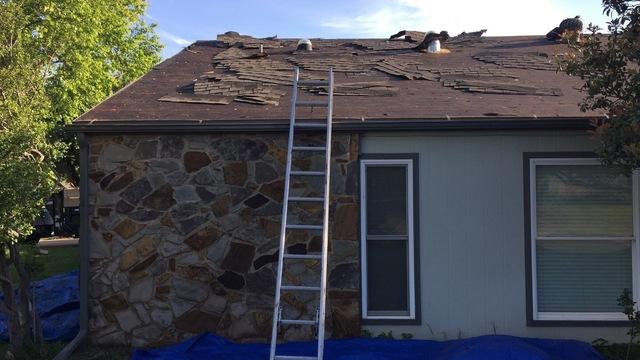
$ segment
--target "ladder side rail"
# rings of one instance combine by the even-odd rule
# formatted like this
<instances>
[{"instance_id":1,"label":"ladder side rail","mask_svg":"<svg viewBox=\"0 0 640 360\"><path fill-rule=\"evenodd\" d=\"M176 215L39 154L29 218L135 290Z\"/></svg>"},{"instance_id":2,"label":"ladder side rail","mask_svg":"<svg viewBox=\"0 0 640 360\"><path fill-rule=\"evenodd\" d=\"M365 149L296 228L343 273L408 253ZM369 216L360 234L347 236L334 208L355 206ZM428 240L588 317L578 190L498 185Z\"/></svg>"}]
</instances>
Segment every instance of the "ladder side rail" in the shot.
<instances>
[{"instance_id":1,"label":"ladder side rail","mask_svg":"<svg viewBox=\"0 0 640 360\"><path fill-rule=\"evenodd\" d=\"M275 357L278 331L279 311L281 295L281 288L283 273L284 252L286 239L288 203L289 191L290 175L292 163L292 154L294 131L296 112L297 92L299 76L299 68L295 67L293 79L291 101L290 120L286 168L285 173L285 180L282 205L281 231L280 238L275 296L273 317L272 334L270 352L270 359L273 360Z\"/></svg>"},{"instance_id":2,"label":"ladder side rail","mask_svg":"<svg viewBox=\"0 0 640 360\"><path fill-rule=\"evenodd\" d=\"M318 346L317 355L318 359L323 359L324 342L327 282L328 253L329 229L330 173L332 141L332 125L333 103L334 79L333 68L329 68L329 76L327 118L325 161L325 177L324 196L325 198L323 220L322 249L321 282L320 287L321 287L319 303L318 320Z\"/></svg>"}]
</instances>

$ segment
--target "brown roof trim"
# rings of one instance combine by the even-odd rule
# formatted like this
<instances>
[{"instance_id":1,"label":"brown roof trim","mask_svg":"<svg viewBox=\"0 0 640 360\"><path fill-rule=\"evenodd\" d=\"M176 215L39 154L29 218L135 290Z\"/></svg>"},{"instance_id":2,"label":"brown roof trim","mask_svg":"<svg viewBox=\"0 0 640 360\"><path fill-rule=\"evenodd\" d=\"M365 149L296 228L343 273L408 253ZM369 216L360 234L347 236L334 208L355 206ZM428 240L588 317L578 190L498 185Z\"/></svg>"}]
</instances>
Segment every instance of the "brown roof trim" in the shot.
<instances>
[{"instance_id":1,"label":"brown roof trim","mask_svg":"<svg viewBox=\"0 0 640 360\"><path fill-rule=\"evenodd\" d=\"M505 117L487 118L453 118L447 119L368 119L363 121L357 120L340 120L333 123L333 130L343 132L378 131L445 131L460 130L465 131L476 130L592 130L594 117L580 117L562 118L556 117L540 118ZM159 133L228 132L283 132L288 131L289 127L288 121L242 120L227 121L185 120L136 120L134 121L98 121L76 122L66 127L70 132L81 133Z\"/></svg>"}]
</instances>

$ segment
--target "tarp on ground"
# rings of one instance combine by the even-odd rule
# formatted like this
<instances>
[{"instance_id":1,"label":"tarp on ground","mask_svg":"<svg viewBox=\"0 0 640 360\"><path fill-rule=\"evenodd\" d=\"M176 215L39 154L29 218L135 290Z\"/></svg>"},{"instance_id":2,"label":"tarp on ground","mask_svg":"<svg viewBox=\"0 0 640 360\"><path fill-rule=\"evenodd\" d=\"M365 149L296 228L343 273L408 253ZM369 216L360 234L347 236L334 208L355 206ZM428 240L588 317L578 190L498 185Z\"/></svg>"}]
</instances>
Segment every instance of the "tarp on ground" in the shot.
<instances>
[{"instance_id":1,"label":"tarp on ground","mask_svg":"<svg viewBox=\"0 0 640 360\"><path fill-rule=\"evenodd\" d=\"M36 309L41 319L43 330L43 336L46 341L71 341L79 331L79 292L78 269L70 272L56 275L45 279L33 282L34 293L36 305ZM8 329L5 315L0 312L0 340L4 341L8 340Z\"/></svg>"},{"instance_id":2,"label":"tarp on ground","mask_svg":"<svg viewBox=\"0 0 640 360\"><path fill-rule=\"evenodd\" d=\"M526 338L496 335L448 341L375 339L365 338L330 340L325 341L324 360L381 360L386 359L415 360L534 360L601 360L605 359L587 343L571 340L557 340ZM216 335L207 333L192 338L175 345L153 349L139 349L134 351L132 360L185 360L206 359L229 360L264 360L269 358L269 344L244 344L234 343ZM291 342L278 345L278 355L314 356L316 351L316 342Z\"/></svg>"}]
</instances>

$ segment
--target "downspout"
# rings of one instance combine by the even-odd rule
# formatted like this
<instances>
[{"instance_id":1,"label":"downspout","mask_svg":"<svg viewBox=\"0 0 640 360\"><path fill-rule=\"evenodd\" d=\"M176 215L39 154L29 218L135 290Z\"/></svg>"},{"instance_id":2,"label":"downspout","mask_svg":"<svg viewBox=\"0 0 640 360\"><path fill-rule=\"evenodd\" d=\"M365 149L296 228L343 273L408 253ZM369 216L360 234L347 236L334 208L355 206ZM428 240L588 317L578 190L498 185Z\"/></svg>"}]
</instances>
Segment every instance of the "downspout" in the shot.
<instances>
[{"instance_id":1,"label":"downspout","mask_svg":"<svg viewBox=\"0 0 640 360\"><path fill-rule=\"evenodd\" d=\"M80 259L79 284L80 298L79 331L75 338L69 343L55 356L54 360L67 360L88 334L88 288L89 284L88 280L89 266L89 215L88 192L89 183L88 179L89 151L88 144L84 133L78 133L77 137L79 144L80 190L80 237L79 241Z\"/></svg>"}]
</instances>

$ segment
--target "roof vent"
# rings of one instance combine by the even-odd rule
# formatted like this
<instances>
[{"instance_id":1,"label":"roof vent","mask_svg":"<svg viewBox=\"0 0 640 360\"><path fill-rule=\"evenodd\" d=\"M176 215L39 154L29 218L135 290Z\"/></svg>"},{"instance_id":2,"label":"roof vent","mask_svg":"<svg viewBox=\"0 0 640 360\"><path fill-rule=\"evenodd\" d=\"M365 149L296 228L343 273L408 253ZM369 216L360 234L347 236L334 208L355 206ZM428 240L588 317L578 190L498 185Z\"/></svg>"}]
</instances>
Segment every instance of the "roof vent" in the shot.
<instances>
[{"instance_id":1,"label":"roof vent","mask_svg":"<svg viewBox=\"0 0 640 360\"><path fill-rule=\"evenodd\" d=\"M427 33L421 43L413 49L423 52L434 53L448 53L449 51L445 49L441 49L441 44L447 41L450 37L447 31L441 31L440 33L430 32Z\"/></svg>"},{"instance_id":2,"label":"roof vent","mask_svg":"<svg viewBox=\"0 0 640 360\"><path fill-rule=\"evenodd\" d=\"M312 44L310 40L308 39L302 39L298 41L297 46L297 50L300 51L312 51Z\"/></svg>"},{"instance_id":3,"label":"roof vent","mask_svg":"<svg viewBox=\"0 0 640 360\"><path fill-rule=\"evenodd\" d=\"M427 50L428 53L438 53L441 51L441 47L440 40L436 39L435 39L428 43Z\"/></svg>"}]
</instances>

